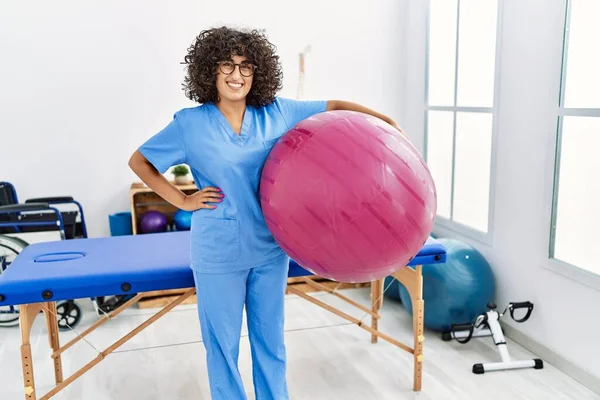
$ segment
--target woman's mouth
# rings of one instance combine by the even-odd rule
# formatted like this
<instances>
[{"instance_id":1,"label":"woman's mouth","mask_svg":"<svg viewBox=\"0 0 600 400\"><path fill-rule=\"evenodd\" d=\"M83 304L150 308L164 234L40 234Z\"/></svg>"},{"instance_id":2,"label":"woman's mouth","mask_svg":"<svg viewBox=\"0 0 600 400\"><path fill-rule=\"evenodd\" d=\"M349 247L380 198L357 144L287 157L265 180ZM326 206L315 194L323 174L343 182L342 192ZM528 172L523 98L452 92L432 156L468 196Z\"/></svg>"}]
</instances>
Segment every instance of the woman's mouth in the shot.
<instances>
[{"instance_id":1,"label":"woman's mouth","mask_svg":"<svg viewBox=\"0 0 600 400\"><path fill-rule=\"evenodd\" d=\"M232 82L227 82L227 85L231 88L235 90L237 90L241 89L243 85L242 83Z\"/></svg>"}]
</instances>

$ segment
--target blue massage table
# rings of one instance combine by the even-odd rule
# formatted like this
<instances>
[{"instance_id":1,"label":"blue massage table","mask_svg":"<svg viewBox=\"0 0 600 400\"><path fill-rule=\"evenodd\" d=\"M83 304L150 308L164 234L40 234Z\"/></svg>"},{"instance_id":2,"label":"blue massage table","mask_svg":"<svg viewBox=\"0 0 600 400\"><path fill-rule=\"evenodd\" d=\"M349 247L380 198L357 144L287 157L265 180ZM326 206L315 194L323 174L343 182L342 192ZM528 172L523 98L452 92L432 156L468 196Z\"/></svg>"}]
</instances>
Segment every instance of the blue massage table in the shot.
<instances>
[{"instance_id":1,"label":"blue massage table","mask_svg":"<svg viewBox=\"0 0 600 400\"><path fill-rule=\"evenodd\" d=\"M16 257L10 266L0 277L0 306L20 306L20 327L23 341L21 348L25 399L36 400L33 365L29 340L32 324L41 311L45 315L54 365L56 386L40 399L49 399L142 330L195 293L195 288L192 271L189 267L189 232L170 232L153 234L80 239L32 244ZM446 252L443 246L433 238L429 238L421 250L406 267L400 268L393 276L405 286L411 296L414 325L414 344L412 348L380 332L377 327L383 296L383 280L371 282L371 306L366 307L325 286L311 278L312 274L294 262L290 262L289 277L299 279L317 289L326 291L363 310L371 316L371 326L288 284L288 293L295 294L348 320L371 333L373 342L381 338L413 354L415 363L414 390L421 390L421 378L423 334L422 264L445 263ZM121 338L80 369L67 378L63 379L61 354L102 324L136 303L151 291L177 290L178 297L129 333ZM56 302L63 300L98 297L112 295L133 295L124 305L102 317L74 339L61 347L56 317Z\"/></svg>"}]
</instances>

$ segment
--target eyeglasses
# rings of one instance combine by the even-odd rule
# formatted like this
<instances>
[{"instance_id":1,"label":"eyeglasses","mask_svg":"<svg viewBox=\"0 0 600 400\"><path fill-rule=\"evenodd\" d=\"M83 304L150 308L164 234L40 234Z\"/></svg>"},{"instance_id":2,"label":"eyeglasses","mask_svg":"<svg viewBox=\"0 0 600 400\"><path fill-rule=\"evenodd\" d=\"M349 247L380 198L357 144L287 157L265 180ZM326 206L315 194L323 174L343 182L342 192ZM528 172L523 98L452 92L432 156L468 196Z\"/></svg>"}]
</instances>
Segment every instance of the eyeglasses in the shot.
<instances>
[{"instance_id":1,"label":"eyeglasses","mask_svg":"<svg viewBox=\"0 0 600 400\"><path fill-rule=\"evenodd\" d=\"M256 66L249 62L243 62L238 64L230 61L224 61L219 64L219 68L223 74L229 75L234 72L236 66L238 66L241 75L245 77L251 76L257 68Z\"/></svg>"}]
</instances>

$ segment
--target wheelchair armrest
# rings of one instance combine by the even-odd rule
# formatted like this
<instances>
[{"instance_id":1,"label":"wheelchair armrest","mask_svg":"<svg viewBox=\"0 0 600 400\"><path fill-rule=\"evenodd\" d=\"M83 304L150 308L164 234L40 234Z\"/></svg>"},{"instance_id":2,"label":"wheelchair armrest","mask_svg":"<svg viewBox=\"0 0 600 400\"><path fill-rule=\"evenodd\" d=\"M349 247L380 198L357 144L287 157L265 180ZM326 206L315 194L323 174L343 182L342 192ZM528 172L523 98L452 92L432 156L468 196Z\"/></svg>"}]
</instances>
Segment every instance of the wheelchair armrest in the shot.
<instances>
[{"instance_id":1,"label":"wheelchair armrest","mask_svg":"<svg viewBox=\"0 0 600 400\"><path fill-rule=\"evenodd\" d=\"M60 197L49 197L39 198L27 199L25 202L26 204L31 203L46 203L50 204L63 203L69 203L74 201L73 197L67 196L64 196Z\"/></svg>"},{"instance_id":2,"label":"wheelchair armrest","mask_svg":"<svg viewBox=\"0 0 600 400\"><path fill-rule=\"evenodd\" d=\"M30 203L26 204L22 203L0 206L0 213L24 212L34 211L49 210L50 208L48 203L39 202L41 203Z\"/></svg>"}]
</instances>

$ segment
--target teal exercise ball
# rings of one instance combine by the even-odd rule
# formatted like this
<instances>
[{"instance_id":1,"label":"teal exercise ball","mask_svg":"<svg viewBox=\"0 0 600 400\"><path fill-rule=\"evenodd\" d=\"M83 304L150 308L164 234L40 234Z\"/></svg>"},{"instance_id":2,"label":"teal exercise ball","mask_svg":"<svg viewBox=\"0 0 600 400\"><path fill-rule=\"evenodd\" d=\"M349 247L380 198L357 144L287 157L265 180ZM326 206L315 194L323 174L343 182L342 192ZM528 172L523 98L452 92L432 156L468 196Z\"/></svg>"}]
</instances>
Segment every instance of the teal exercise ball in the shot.
<instances>
[{"instance_id":1,"label":"teal exercise ball","mask_svg":"<svg viewBox=\"0 0 600 400\"><path fill-rule=\"evenodd\" d=\"M391 276L389 276L384 279L383 289L384 291L384 296L394 300L401 301L399 289L400 285L399 281Z\"/></svg>"},{"instance_id":2,"label":"teal exercise ball","mask_svg":"<svg viewBox=\"0 0 600 400\"><path fill-rule=\"evenodd\" d=\"M422 265L424 310L424 325L429 329L440 332L450 332L452 324L468 324L473 323L477 316L485 312L488 304L494 302L495 296L495 278L490 265L480 252L473 247L458 240L445 238L436 239L445 247L447 254L445 263ZM408 292L404 286L400 285L400 297L403 304L412 316L412 304Z\"/></svg>"}]
</instances>

